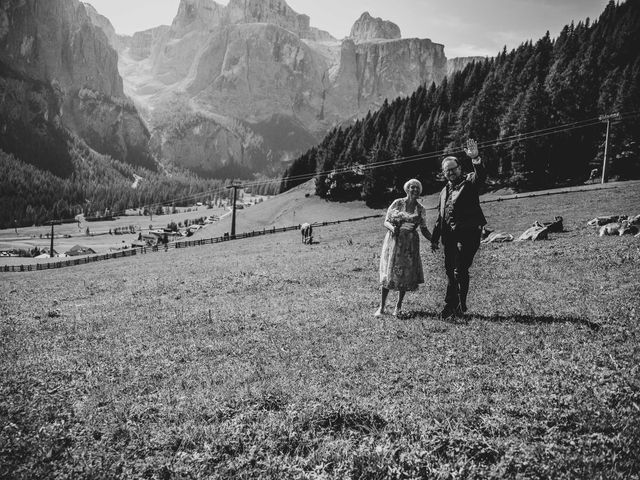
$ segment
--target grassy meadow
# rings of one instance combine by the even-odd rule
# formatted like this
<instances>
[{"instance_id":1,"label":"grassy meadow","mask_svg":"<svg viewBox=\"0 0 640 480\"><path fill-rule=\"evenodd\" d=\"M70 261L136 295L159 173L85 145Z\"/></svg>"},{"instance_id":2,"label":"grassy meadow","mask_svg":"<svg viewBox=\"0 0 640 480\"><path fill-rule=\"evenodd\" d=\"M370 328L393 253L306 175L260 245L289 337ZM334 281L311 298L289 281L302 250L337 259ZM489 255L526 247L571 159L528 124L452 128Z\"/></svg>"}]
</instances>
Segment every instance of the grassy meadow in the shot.
<instances>
[{"instance_id":1,"label":"grassy meadow","mask_svg":"<svg viewBox=\"0 0 640 480\"><path fill-rule=\"evenodd\" d=\"M380 218L314 229L314 245L301 245L299 231L37 272L0 274L0 478L146 478L155 479L222 478L640 478L640 237L600 237L585 222L599 214L640 214L640 186L488 203L483 207L492 227L518 235L535 220L548 221L562 214L566 232L551 234L548 241L482 245L473 265L468 317L444 322L438 315L446 287L441 248L435 255L421 239L426 283L406 296L404 316L373 318L378 300L377 270L384 229ZM331 204L326 205L327 220L331 219Z\"/></svg>"}]
</instances>

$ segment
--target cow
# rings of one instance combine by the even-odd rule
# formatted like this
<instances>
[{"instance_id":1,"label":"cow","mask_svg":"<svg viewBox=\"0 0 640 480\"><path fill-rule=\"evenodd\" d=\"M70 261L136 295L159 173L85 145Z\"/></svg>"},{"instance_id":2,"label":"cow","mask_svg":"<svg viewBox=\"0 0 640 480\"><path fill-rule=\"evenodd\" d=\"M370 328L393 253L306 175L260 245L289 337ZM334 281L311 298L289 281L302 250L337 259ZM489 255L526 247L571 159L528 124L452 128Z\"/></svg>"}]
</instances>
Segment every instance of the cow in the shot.
<instances>
[{"instance_id":1,"label":"cow","mask_svg":"<svg viewBox=\"0 0 640 480\"><path fill-rule=\"evenodd\" d=\"M485 238L480 242L484 244L491 243L503 243L513 241L514 239L513 235L509 234L505 232L492 232Z\"/></svg>"},{"instance_id":2,"label":"cow","mask_svg":"<svg viewBox=\"0 0 640 480\"><path fill-rule=\"evenodd\" d=\"M312 225L308 223L303 223L300 228L301 228L302 243L305 244L311 244L313 243L313 239L312 235L313 231Z\"/></svg>"},{"instance_id":3,"label":"cow","mask_svg":"<svg viewBox=\"0 0 640 480\"><path fill-rule=\"evenodd\" d=\"M514 237L510 234L503 232L495 232L483 226L481 237L482 238L481 243L485 244L490 243L500 243L513 241Z\"/></svg>"},{"instance_id":4,"label":"cow","mask_svg":"<svg viewBox=\"0 0 640 480\"><path fill-rule=\"evenodd\" d=\"M611 216L600 216L593 219L587 222L587 225L592 226L602 226L606 225L610 223L616 223L629 218L625 215L613 215Z\"/></svg>"},{"instance_id":5,"label":"cow","mask_svg":"<svg viewBox=\"0 0 640 480\"><path fill-rule=\"evenodd\" d=\"M621 235L620 230L621 232L622 224L619 222L613 222L602 225L599 231L599 236L608 236Z\"/></svg>"},{"instance_id":6,"label":"cow","mask_svg":"<svg viewBox=\"0 0 640 480\"><path fill-rule=\"evenodd\" d=\"M527 229L526 231L522 233L518 239L518 241L531 240L535 240L533 241L547 239L549 230L548 227L541 225L536 221L533 226Z\"/></svg>"},{"instance_id":7,"label":"cow","mask_svg":"<svg viewBox=\"0 0 640 480\"><path fill-rule=\"evenodd\" d=\"M620 227L619 234L620 236L629 234L630 235L635 235L639 232L639 227L631 222L631 220L625 220L621 222Z\"/></svg>"}]
</instances>

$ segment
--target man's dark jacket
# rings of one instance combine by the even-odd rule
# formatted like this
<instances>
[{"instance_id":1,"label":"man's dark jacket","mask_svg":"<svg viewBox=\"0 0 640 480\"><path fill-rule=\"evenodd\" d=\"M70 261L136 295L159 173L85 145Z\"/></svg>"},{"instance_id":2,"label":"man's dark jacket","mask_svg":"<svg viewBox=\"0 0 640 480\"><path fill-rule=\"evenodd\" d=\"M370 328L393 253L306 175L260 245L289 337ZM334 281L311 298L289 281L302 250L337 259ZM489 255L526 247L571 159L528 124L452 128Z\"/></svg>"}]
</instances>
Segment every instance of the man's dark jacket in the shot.
<instances>
[{"instance_id":1,"label":"man's dark jacket","mask_svg":"<svg viewBox=\"0 0 640 480\"><path fill-rule=\"evenodd\" d=\"M474 164L474 171L466 175L458 189L459 193L453 201L453 223L448 229L444 226L446 198L448 189L451 187L448 183L441 191L438 209L438 216L433 229L432 238L432 243L436 244L442 236L443 244L445 240L443 235L449 228L453 231L462 231L466 232L476 230L485 225L487 222L480 206L479 195L479 189L484 183L486 175L483 165L481 164Z\"/></svg>"}]
</instances>

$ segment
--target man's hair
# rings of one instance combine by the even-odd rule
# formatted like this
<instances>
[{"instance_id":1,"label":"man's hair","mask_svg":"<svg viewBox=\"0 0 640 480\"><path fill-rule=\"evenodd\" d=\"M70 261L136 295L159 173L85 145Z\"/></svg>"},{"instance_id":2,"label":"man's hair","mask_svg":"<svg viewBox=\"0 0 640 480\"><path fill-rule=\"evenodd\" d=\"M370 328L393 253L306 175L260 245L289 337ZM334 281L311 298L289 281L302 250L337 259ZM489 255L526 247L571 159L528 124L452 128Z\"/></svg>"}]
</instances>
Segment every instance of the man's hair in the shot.
<instances>
[{"instance_id":1,"label":"man's hair","mask_svg":"<svg viewBox=\"0 0 640 480\"><path fill-rule=\"evenodd\" d=\"M445 163L450 161L454 161L456 164L456 166L460 166L460 165L457 158L453 156L448 156L444 158L441 163L441 168L444 168Z\"/></svg>"}]
</instances>

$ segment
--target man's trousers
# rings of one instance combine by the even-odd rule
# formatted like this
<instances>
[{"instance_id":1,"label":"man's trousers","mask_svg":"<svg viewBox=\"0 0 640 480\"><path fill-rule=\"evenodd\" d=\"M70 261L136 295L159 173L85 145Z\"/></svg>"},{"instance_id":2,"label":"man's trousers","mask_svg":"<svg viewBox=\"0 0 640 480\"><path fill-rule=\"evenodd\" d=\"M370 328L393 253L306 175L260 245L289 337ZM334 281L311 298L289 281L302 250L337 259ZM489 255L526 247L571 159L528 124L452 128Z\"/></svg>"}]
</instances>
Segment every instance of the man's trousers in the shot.
<instances>
[{"instance_id":1,"label":"man's trousers","mask_svg":"<svg viewBox=\"0 0 640 480\"><path fill-rule=\"evenodd\" d=\"M466 303L469 287L469 269L471 266L475 255L479 248L481 232L479 228L451 231L443 235L443 239L445 260L445 266L448 282L445 300L445 307L454 311L459 309L464 313L467 309Z\"/></svg>"}]
</instances>

